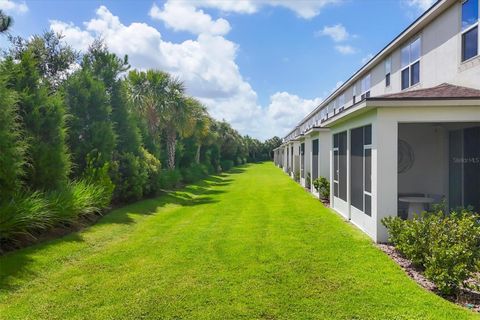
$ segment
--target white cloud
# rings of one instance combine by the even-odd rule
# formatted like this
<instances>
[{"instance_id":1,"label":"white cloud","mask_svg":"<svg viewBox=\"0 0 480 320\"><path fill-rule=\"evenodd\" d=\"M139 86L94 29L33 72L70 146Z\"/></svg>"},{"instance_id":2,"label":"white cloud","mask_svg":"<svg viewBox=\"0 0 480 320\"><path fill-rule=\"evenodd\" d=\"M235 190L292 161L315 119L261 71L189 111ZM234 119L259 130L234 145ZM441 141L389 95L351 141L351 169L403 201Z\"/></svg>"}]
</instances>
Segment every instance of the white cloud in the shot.
<instances>
[{"instance_id":1,"label":"white cloud","mask_svg":"<svg viewBox=\"0 0 480 320\"><path fill-rule=\"evenodd\" d=\"M0 0L0 10L4 10L6 13L11 14L22 14L27 12L28 11L28 7L24 1L20 2L16 2L11 0Z\"/></svg>"},{"instance_id":2,"label":"white cloud","mask_svg":"<svg viewBox=\"0 0 480 320\"><path fill-rule=\"evenodd\" d=\"M437 0L404 0L407 5L411 7L417 8L422 11L424 11L430 8Z\"/></svg>"},{"instance_id":3,"label":"white cloud","mask_svg":"<svg viewBox=\"0 0 480 320\"><path fill-rule=\"evenodd\" d=\"M55 20L50 20L50 29L55 32L63 34L70 45L76 50L84 50L88 49L88 46L93 42L94 38L89 32L82 30L71 23L66 23L61 21Z\"/></svg>"},{"instance_id":4,"label":"white cloud","mask_svg":"<svg viewBox=\"0 0 480 320\"><path fill-rule=\"evenodd\" d=\"M339 52L344 55L349 55L354 54L358 51L355 48L349 45L338 45L334 48Z\"/></svg>"},{"instance_id":5,"label":"white cloud","mask_svg":"<svg viewBox=\"0 0 480 320\"><path fill-rule=\"evenodd\" d=\"M270 97L270 103L265 110L266 118L266 122L264 122L276 132L270 132L270 136L277 135L285 135L305 116L321 103L322 99L321 98L309 99L303 99L296 95L285 92L277 92Z\"/></svg>"},{"instance_id":6,"label":"white cloud","mask_svg":"<svg viewBox=\"0 0 480 320\"><path fill-rule=\"evenodd\" d=\"M341 42L347 40L350 36L345 27L341 24L337 24L337 25L330 26L326 26L321 30L318 31L314 34L317 36L326 36L331 37L333 41L337 42Z\"/></svg>"},{"instance_id":7,"label":"white cloud","mask_svg":"<svg viewBox=\"0 0 480 320\"><path fill-rule=\"evenodd\" d=\"M259 11L263 7L268 6L281 7L286 8L294 12L298 16L304 19L310 19L318 15L326 5L339 3L343 0L239 0L235 1L215 0L198 0L194 2L196 7L213 8L226 12L233 12L245 14L251 14Z\"/></svg>"},{"instance_id":8,"label":"white cloud","mask_svg":"<svg viewBox=\"0 0 480 320\"><path fill-rule=\"evenodd\" d=\"M371 53L367 54L364 58L362 58L361 62L363 66L365 64L372 59L374 55Z\"/></svg>"},{"instance_id":9,"label":"white cloud","mask_svg":"<svg viewBox=\"0 0 480 320\"><path fill-rule=\"evenodd\" d=\"M198 10L190 3L175 1L169 1L164 4L163 11L154 3L149 13L152 18L163 21L167 26L177 31L187 31L196 34L206 33L220 35L227 34L230 30L230 25L228 21L222 18L216 20L212 20L211 16L203 12L203 10Z\"/></svg>"},{"instance_id":10,"label":"white cloud","mask_svg":"<svg viewBox=\"0 0 480 320\"><path fill-rule=\"evenodd\" d=\"M97 9L95 17L79 26L73 24L55 20L50 21L50 29L63 33L66 41L78 50L86 50L95 37L102 37L111 51L121 55L128 54L132 67L140 69L153 68L170 72L185 81L187 93L196 97L204 103L215 118L227 120L243 134L248 134L262 139L284 134L309 111L319 103L320 99L306 100L284 92L272 95L270 105L262 108L258 103L257 93L242 76L235 60L239 45L219 35L201 33L194 38L178 43L166 41L158 30L148 24L135 22L128 25L123 24L118 17L112 14L104 5Z\"/></svg>"}]
</instances>

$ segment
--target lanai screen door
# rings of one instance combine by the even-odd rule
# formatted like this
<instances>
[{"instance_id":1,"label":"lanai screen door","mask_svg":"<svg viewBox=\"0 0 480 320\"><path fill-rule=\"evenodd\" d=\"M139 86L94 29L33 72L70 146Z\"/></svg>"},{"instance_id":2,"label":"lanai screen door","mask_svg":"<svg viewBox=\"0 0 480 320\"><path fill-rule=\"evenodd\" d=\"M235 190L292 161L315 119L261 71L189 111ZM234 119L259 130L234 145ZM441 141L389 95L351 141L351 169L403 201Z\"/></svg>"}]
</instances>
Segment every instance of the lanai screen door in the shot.
<instances>
[{"instance_id":1,"label":"lanai screen door","mask_svg":"<svg viewBox=\"0 0 480 320\"><path fill-rule=\"evenodd\" d=\"M301 177L305 178L305 143L301 143L300 149L301 161L300 165L301 167Z\"/></svg>"},{"instance_id":2,"label":"lanai screen door","mask_svg":"<svg viewBox=\"0 0 480 320\"><path fill-rule=\"evenodd\" d=\"M450 131L449 136L449 207L452 208L472 206L476 212L480 209L480 125L468 128L459 130Z\"/></svg>"},{"instance_id":3,"label":"lanai screen door","mask_svg":"<svg viewBox=\"0 0 480 320\"><path fill-rule=\"evenodd\" d=\"M319 141L320 140L316 139L312 141L312 181L318 178L319 176L318 170L319 162L318 164L319 150Z\"/></svg>"}]
</instances>

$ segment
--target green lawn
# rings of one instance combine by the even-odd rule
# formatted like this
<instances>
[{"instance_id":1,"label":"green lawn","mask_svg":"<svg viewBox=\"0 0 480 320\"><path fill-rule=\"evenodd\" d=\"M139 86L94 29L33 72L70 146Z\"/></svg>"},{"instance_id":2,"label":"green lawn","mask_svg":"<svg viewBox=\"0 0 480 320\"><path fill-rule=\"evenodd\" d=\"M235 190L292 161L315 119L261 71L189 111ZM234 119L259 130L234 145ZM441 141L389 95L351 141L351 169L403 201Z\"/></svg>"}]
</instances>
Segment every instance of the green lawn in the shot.
<instances>
[{"instance_id":1,"label":"green lawn","mask_svg":"<svg viewBox=\"0 0 480 320\"><path fill-rule=\"evenodd\" d=\"M10 254L1 258L0 289L0 318L5 319L237 319L456 319L478 318L471 312L456 306L424 290L406 276L402 270L372 244L368 238L304 191L270 162L234 170L229 174L212 177L200 183L155 199L144 201L113 211L87 230Z\"/></svg>"}]
</instances>

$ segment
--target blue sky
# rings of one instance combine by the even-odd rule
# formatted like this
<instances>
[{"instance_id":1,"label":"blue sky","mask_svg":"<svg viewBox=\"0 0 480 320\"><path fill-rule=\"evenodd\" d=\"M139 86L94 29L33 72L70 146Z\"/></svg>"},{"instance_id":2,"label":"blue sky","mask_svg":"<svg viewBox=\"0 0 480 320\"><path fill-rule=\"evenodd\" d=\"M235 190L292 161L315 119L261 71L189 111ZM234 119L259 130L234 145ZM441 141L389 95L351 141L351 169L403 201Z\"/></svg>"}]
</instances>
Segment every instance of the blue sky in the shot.
<instances>
[{"instance_id":1,"label":"blue sky","mask_svg":"<svg viewBox=\"0 0 480 320\"><path fill-rule=\"evenodd\" d=\"M12 34L27 36L51 29L63 33L66 41L79 50L85 50L95 37L104 37L110 49L120 55L128 54L133 68L156 68L170 72L184 80L189 93L202 101L214 117L227 120L242 133L263 139L276 135L283 136L307 113L341 83L357 70L368 58L382 48L434 2L433 0L259 0L198 0L138 1L128 0L106 1L39 1L0 0L0 7L15 18ZM0 46L7 46L5 39L0 39Z\"/></svg>"}]
</instances>

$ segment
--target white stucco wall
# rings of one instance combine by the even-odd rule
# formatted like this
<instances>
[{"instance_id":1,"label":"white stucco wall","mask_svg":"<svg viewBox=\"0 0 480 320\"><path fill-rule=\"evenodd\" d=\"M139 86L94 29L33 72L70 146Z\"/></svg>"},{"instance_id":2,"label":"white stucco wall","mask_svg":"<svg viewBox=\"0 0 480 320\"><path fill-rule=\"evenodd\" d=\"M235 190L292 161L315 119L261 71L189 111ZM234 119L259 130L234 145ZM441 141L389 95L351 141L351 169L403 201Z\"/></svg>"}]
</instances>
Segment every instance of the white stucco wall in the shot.
<instances>
[{"instance_id":1,"label":"white stucco wall","mask_svg":"<svg viewBox=\"0 0 480 320\"><path fill-rule=\"evenodd\" d=\"M382 217L397 216L398 185L398 164L397 159L398 155L398 123L427 123L458 122L480 122L480 106L450 107L419 107L399 108L379 108L377 111L377 127L374 134L377 138L376 141L377 155L375 171L372 171L372 180L376 170L376 209L376 235L373 239L378 242L382 242L386 241L388 236L386 230L381 223ZM372 161L374 152L372 150ZM423 139L419 135L418 139Z\"/></svg>"}]
</instances>

